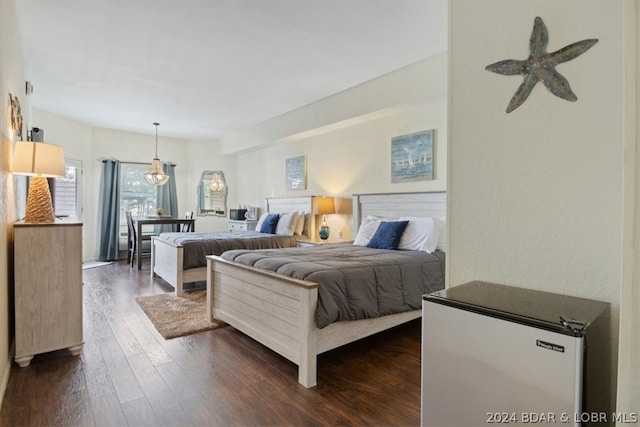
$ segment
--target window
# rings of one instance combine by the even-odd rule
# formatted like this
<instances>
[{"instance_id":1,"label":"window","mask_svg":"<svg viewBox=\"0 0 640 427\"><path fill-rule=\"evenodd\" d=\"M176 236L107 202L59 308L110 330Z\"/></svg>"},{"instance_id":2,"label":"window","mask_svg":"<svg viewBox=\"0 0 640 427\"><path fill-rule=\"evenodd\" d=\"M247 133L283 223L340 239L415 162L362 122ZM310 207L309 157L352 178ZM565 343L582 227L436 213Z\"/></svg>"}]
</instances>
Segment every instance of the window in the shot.
<instances>
[{"instance_id":1,"label":"window","mask_svg":"<svg viewBox=\"0 0 640 427\"><path fill-rule=\"evenodd\" d=\"M144 174L149 168L149 164L144 164L126 163L122 162L120 176L121 182L120 205L120 224L126 226L126 217L125 212L130 209L134 216L142 216L155 215L155 211L157 204L157 187L149 184L144 179Z\"/></svg>"},{"instance_id":2,"label":"window","mask_svg":"<svg viewBox=\"0 0 640 427\"><path fill-rule=\"evenodd\" d=\"M80 196L81 190L82 162L77 160L65 159L65 177L55 178L52 188L52 195L55 214L58 217L66 217L77 220L81 220L82 209Z\"/></svg>"}]
</instances>

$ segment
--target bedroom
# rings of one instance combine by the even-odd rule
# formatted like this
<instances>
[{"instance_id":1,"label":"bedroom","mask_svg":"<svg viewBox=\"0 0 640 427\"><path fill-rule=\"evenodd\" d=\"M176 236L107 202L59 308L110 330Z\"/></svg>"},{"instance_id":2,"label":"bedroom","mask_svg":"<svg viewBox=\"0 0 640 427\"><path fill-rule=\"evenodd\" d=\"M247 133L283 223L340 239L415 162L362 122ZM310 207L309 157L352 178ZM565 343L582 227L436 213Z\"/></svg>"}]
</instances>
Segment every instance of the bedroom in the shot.
<instances>
[{"instance_id":1,"label":"bedroom","mask_svg":"<svg viewBox=\"0 0 640 427\"><path fill-rule=\"evenodd\" d=\"M451 221L452 257L458 249L458 264L461 270L449 271L449 279L457 283L479 276L497 281L511 281L522 286L543 288L553 286L551 278L561 281L568 292L604 299L620 306L620 317L631 316L626 324L630 325L637 314L624 314L624 303L634 301L620 296L630 291L629 266L632 261L627 243L624 251L616 248L622 245L621 237L617 237L612 241L608 236L597 235L612 249L604 260L595 261L590 253L602 253L582 239L575 239L576 235L583 235L586 230L597 229L602 217L614 235L623 236L622 230L630 229L629 218L622 220L622 203L630 203L619 183L619 177L609 175L612 170L622 170L622 151L625 127L620 123L622 91L618 86L609 94L601 94L595 99L608 101L604 110L611 114L605 121L599 117L601 109L593 104L589 91L598 86L598 79L606 79L605 70L598 70L595 77L586 73L583 64L589 57L585 55L581 61L565 65L567 72L573 77L569 80L590 79L580 84L579 101L565 106L554 99L550 100L542 89L535 91L525 107L534 108L529 105L538 102L536 109L543 109L549 105L558 106L553 112L569 110L573 115L570 130L555 122L547 126L538 123L530 117L546 117L541 110L518 115L518 127L536 127L530 134L534 141L526 146L530 149L539 148L542 152L522 152L523 148L508 144L521 135L510 126L507 131L497 134L485 123L495 123L497 117L481 114L489 102L499 103L495 110L503 114L503 105L509 98L514 87L506 78L488 77L489 86L473 99L483 99L483 103L465 103L472 111L465 110L460 106L467 101L464 96L454 91L450 96L450 106L453 110L447 123L445 107L437 107L440 123L424 125L449 134L443 141L458 141L456 146L449 144L448 172L449 176L447 189L455 198L455 193L464 194L463 198L450 199L452 209L459 205L461 217L455 220L455 209ZM552 29L564 28L562 19L552 27L553 17L566 16L567 10L558 5L545 4L541 5L534 2L521 2L517 8L503 5L492 6L498 9L493 13L488 5L483 5L486 16L483 22L468 22L470 18L464 10L454 8L451 27L454 43L451 49L454 61L461 60L457 55L469 54L466 47L477 32L487 33L493 45L507 36L498 30L503 10L515 19L519 19L520 25L513 23L508 35L516 33L522 26L526 27L525 33L529 33L530 17L538 14L543 15ZM568 23L578 27L571 26L558 36L568 43L574 38L599 37L603 47L600 52L609 52L612 64L621 72L624 53L618 45L604 44L607 39L619 40L623 20L629 19L629 12L623 13L623 3L616 3L615 8L596 2L587 8L580 8L576 15L590 24ZM514 262L511 269L502 276L497 265L490 271L477 271L471 267L477 258L479 251L499 248L502 252L496 255L507 256L515 249L515 253L538 250L543 246L543 240L555 242L555 237L562 230L566 239L556 245L550 256L558 255L557 261L552 263L543 278L526 263ZM558 175L558 170L567 171L564 159L573 157L578 148L563 146L555 138L543 143L547 134L563 135L565 140L571 140L576 127L581 129L580 138L590 147L601 147L601 141L611 141L611 149L604 152L597 151L588 157L588 165L597 164L592 175L579 182ZM307 148L326 153L336 153L335 159L331 157L323 164L321 174L326 170L339 167L341 162L345 162L354 154L338 150L349 148L338 139L330 140L333 135L358 139L368 137L364 123L362 127L339 129L325 135L324 148ZM230 205L241 203L260 203L265 189L258 189L238 171L257 168L261 160L250 154L241 155L235 170L229 173L236 176L239 194L243 194L243 199L230 200ZM500 183L500 194L508 195L519 201L520 185L532 190L526 204L508 203L510 200L500 200L501 215L495 212L491 200L497 193L493 191L488 192L481 186L476 169L472 167L478 157L491 166L492 174L484 174L494 188L496 183ZM533 182L528 181L520 182L509 179L513 164L510 159L534 154L542 156L550 167ZM613 206L613 210L592 209L583 223L575 224L569 219L582 216L587 196L579 199L573 204L562 203L564 193L553 191L559 187L566 191L573 191L577 194L583 194L583 185L593 190L599 189L608 195L599 198L604 206ZM64 122L64 130L65 139L74 138L68 150L73 151L73 145L88 139L95 141L95 146L104 146L113 140L109 131L91 129L73 122ZM514 39L499 51L489 46L476 46L478 53L470 57L482 67L493 60L520 53L524 54L526 46ZM264 149L265 158L277 166L264 172L265 182L281 183L283 159L288 156L301 154L301 150L287 151L286 147L279 145ZM509 234L524 233L530 244L515 245L504 237L492 235L490 240L478 235L478 229L498 228L509 225ZM529 215L536 217L540 214L539 205L550 207L553 201L563 207L563 215L552 219L575 226L566 228L554 222L545 224L531 219ZM208 148L197 142L189 142L189 157L198 158L201 164L194 165L198 175L202 169L214 166L226 170L228 164L223 157L220 164L210 165L200 159L203 152L209 153ZM464 83L466 90L480 90L473 87L474 76L463 73L467 63L457 67L455 62L450 72L449 82ZM3 71L3 93L25 80L18 69L10 73ZM38 123L51 135L56 133L56 118L34 111L34 118L39 114ZM136 140L148 149L140 148L139 155L142 161L149 157L152 146L148 135L128 136L129 141ZM386 175L373 170L370 177L374 182L391 187ZM484 217L484 221L476 228L479 217L461 213L479 210L496 214ZM353 191L341 188L320 188L317 181L318 190L348 195ZM587 269L589 275L579 270L583 263L608 267L597 270ZM524 170L531 170L534 175L538 164L521 159ZM475 140L483 140L483 153L476 153L473 149ZM564 147L565 151L560 151L556 160L548 158L545 153L555 153L556 147ZM104 153L94 152L87 156L86 164L93 162ZM10 225L14 218L13 213L4 211L5 224ZM518 219L517 224L497 222L504 219L513 213L513 220ZM581 172L581 166L570 164L568 169L576 173ZM389 136L399 135L393 127L386 126ZM621 346L629 331L621 327ZM180 164L178 154L166 151L168 158L172 157ZM598 18L604 11L612 15L605 21ZM7 164L6 155L10 152L5 142L3 166ZM464 155L465 149L476 154L473 160ZM619 379L627 378L628 367L620 372ZM464 135L459 140L455 138L455 132L460 132ZM380 144L388 144L388 137L380 139ZM315 179L310 168L309 185ZM620 266L624 266L625 276L618 272ZM550 191L550 198L546 198L543 190ZM163 149L165 138L161 138L161 154ZM346 179L335 184L349 184ZM586 26L588 30L579 31L580 26ZM606 172L602 166L602 161L606 161ZM634 385L627 385L630 394ZM529 214L522 211L526 208L531 209ZM90 234L95 227L87 227ZM3 133L7 134L7 127L3 127ZM632 357L630 352L620 353ZM541 278L548 285L540 284ZM115 132L115 136L122 136L120 132ZM602 283L610 284L603 289ZM172 146L167 142L167 151ZM567 264L576 266L567 269ZM577 255L567 256L575 251ZM300 131L289 134L299 135ZM443 167L439 159L438 167ZM333 226L337 228L341 225L337 223ZM621 360L622 367L627 362ZM447 126L454 131L447 131ZM576 259L581 262L573 264ZM629 192L626 185L624 191Z\"/></svg>"}]
</instances>

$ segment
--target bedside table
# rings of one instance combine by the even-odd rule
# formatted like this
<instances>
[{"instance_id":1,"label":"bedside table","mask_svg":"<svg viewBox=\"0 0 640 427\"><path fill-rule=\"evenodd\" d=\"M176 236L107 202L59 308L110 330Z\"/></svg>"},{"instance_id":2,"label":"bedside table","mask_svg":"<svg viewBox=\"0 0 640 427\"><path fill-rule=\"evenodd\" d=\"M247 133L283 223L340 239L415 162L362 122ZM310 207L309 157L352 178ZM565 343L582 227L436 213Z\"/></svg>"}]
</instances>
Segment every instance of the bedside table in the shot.
<instances>
[{"instance_id":1,"label":"bedside table","mask_svg":"<svg viewBox=\"0 0 640 427\"><path fill-rule=\"evenodd\" d=\"M228 230L232 232L237 231L255 231L258 220L228 220Z\"/></svg>"}]
</instances>

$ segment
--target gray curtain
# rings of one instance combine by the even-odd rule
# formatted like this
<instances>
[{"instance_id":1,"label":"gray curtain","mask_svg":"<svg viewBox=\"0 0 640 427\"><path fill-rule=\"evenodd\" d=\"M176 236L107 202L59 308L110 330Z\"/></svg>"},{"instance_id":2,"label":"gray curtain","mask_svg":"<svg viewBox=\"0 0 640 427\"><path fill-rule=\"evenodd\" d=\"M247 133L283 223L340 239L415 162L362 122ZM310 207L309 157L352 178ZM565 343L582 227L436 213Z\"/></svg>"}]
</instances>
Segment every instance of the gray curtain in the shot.
<instances>
[{"instance_id":1,"label":"gray curtain","mask_svg":"<svg viewBox=\"0 0 640 427\"><path fill-rule=\"evenodd\" d=\"M104 261L117 260L119 256L119 211L120 189L120 162L116 160L104 160L103 163L100 188L98 218L99 254L99 260Z\"/></svg>"},{"instance_id":2,"label":"gray curtain","mask_svg":"<svg viewBox=\"0 0 640 427\"><path fill-rule=\"evenodd\" d=\"M157 208L162 208L166 215L170 215L175 218L179 218L180 214L178 210L176 185L175 178L175 164L169 163L164 163L163 168L164 172L169 175L169 181L164 185L157 187ZM179 225L160 225L154 227L156 232L162 232L179 231Z\"/></svg>"}]
</instances>

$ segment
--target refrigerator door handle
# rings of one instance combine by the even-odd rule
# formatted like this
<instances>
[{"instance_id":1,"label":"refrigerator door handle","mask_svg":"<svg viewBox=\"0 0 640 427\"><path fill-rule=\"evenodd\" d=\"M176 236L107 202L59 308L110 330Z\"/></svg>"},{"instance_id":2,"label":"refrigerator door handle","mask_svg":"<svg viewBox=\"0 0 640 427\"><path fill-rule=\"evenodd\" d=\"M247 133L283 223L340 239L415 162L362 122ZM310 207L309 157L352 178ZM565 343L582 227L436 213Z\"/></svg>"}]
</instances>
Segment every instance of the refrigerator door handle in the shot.
<instances>
[{"instance_id":1,"label":"refrigerator door handle","mask_svg":"<svg viewBox=\"0 0 640 427\"><path fill-rule=\"evenodd\" d=\"M572 332L574 336L582 336L585 328L589 327L589 322L573 319L566 319L562 316L559 316L560 320L560 324L565 328Z\"/></svg>"}]
</instances>

